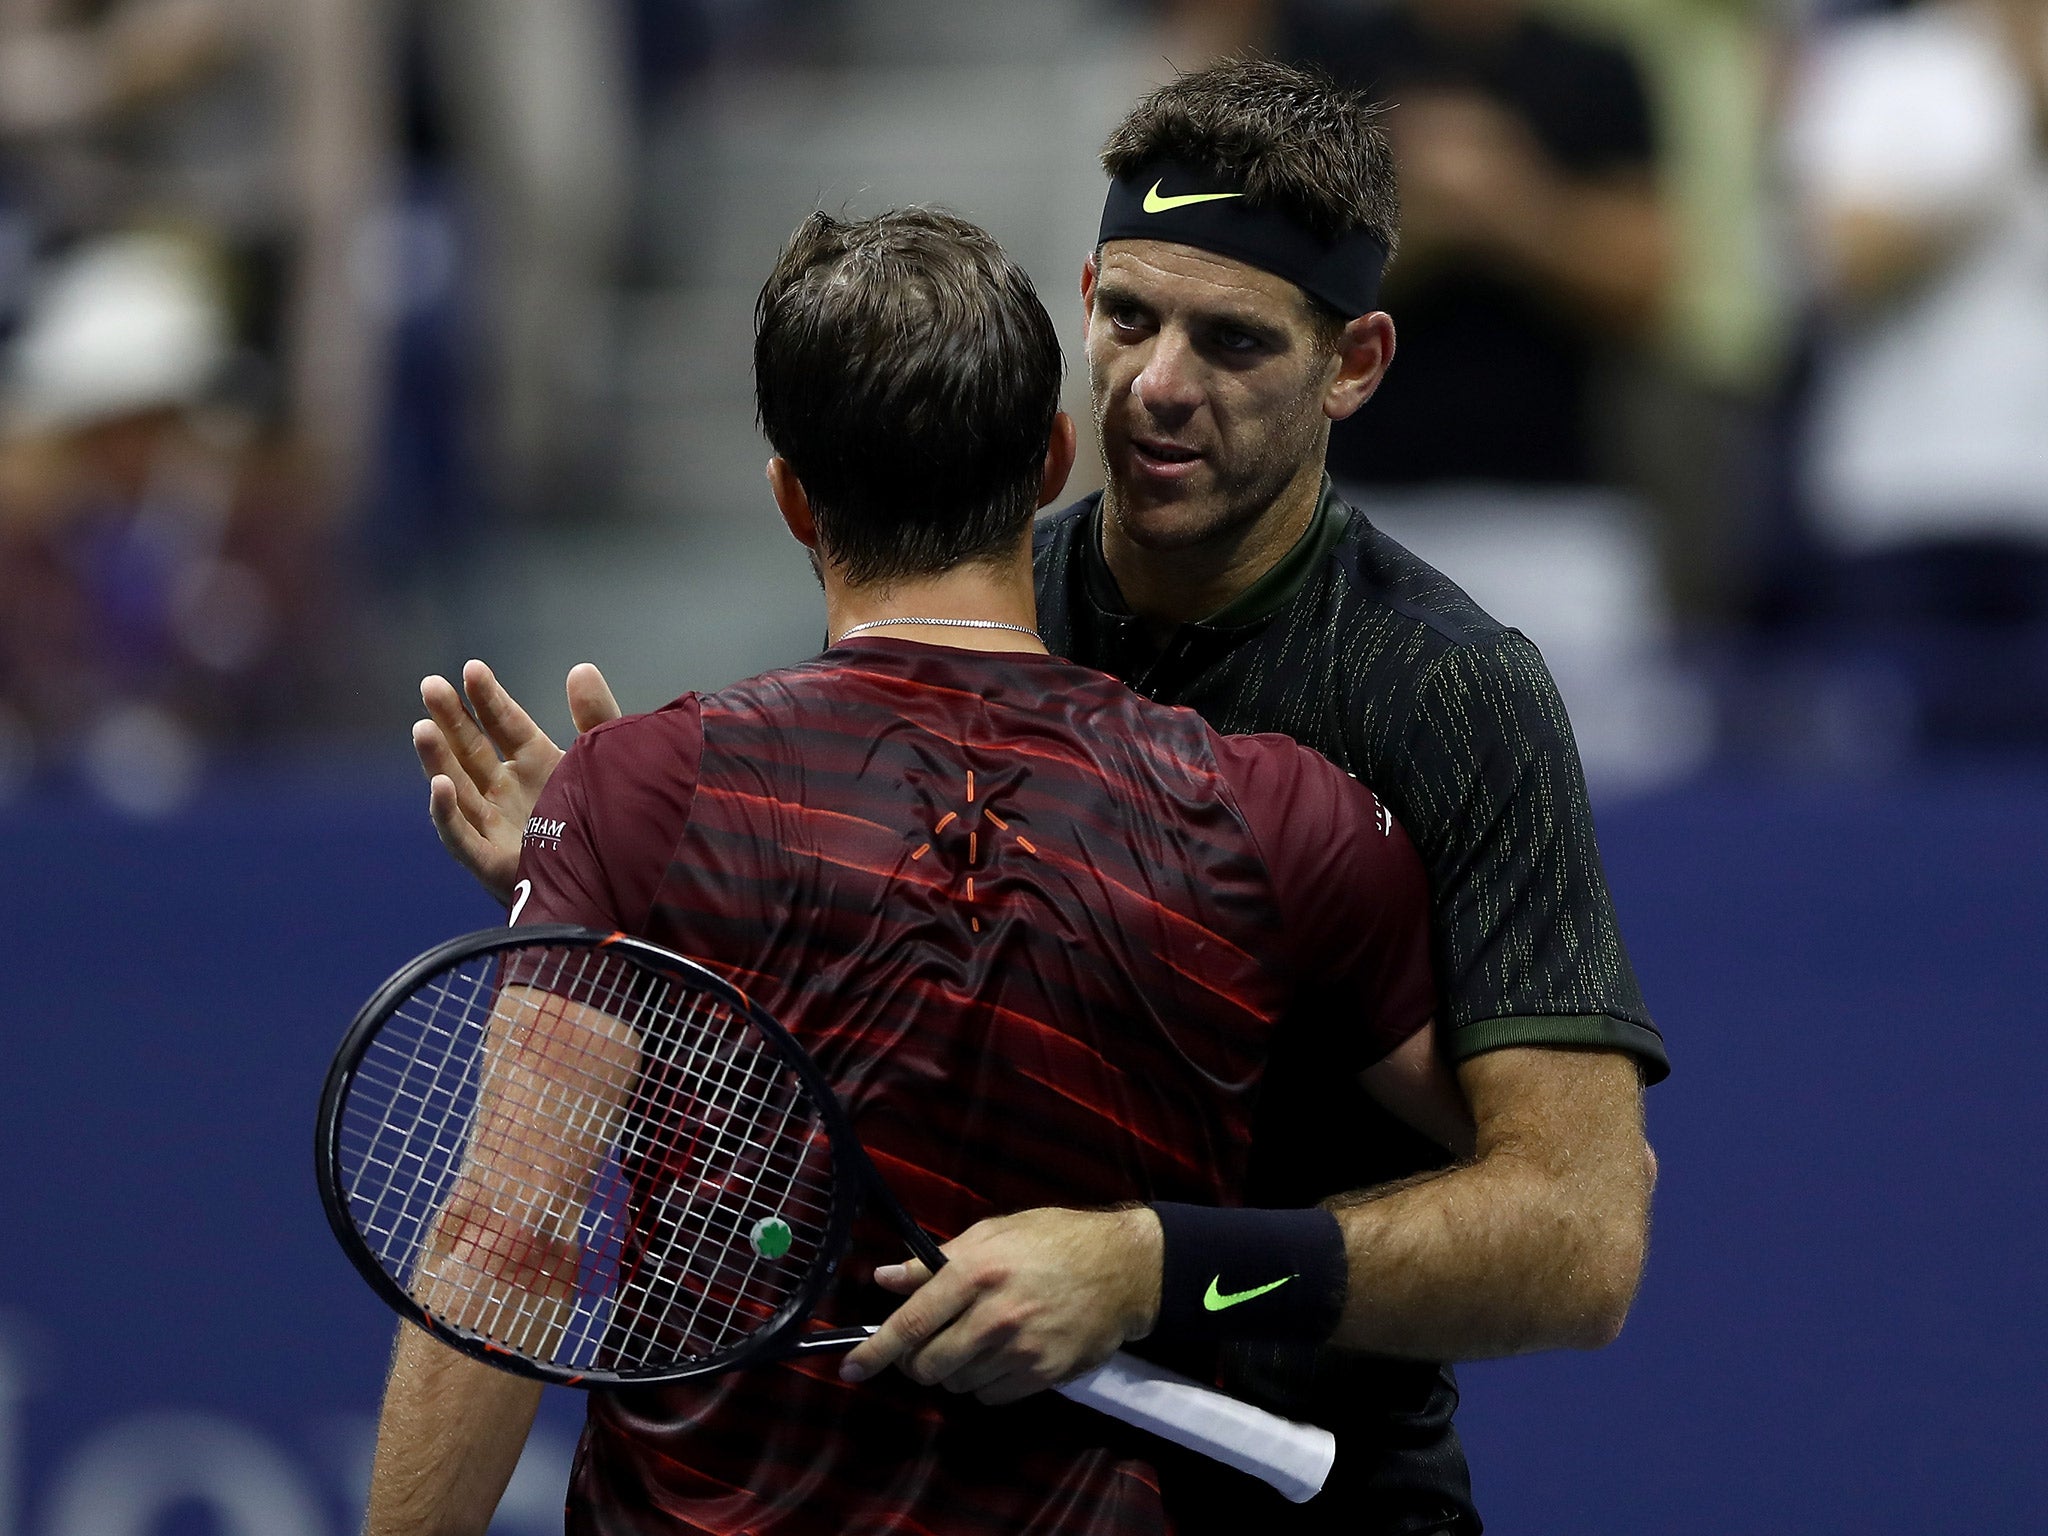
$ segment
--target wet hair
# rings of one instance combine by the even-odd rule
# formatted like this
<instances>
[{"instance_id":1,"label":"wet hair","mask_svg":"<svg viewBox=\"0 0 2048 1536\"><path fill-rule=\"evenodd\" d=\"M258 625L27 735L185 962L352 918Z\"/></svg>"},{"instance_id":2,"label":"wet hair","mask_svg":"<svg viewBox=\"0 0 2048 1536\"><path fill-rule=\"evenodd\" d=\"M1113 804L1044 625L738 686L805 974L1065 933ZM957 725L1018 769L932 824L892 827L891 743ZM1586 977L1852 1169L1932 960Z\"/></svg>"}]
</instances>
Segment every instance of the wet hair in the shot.
<instances>
[{"instance_id":1,"label":"wet hair","mask_svg":"<svg viewBox=\"0 0 2048 1536\"><path fill-rule=\"evenodd\" d=\"M1217 181L1242 188L1249 203L1283 213L1328 243L1363 230L1391 257L1397 246L1399 217L1398 189L1390 144L1378 121L1383 110L1364 93L1341 87L1319 70L1257 57L1239 57L1182 75L1144 98L1116 127L1102 150L1102 164L1113 178L1123 179L1165 160ZM1347 317L1311 299L1320 325L1340 330Z\"/></svg>"},{"instance_id":2,"label":"wet hair","mask_svg":"<svg viewBox=\"0 0 2048 1536\"><path fill-rule=\"evenodd\" d=\"M821 553L858 586L927 575L1005 554L1022 537L1036 508L1047 446L1059 404L1063 362L1054 326L1028 278L984 230L948 212L914 206L855 221L815 212L791 236L757 301L754 363L758 420L774 451L789 463L812 503Z\"/></svg>"}]
</instances>

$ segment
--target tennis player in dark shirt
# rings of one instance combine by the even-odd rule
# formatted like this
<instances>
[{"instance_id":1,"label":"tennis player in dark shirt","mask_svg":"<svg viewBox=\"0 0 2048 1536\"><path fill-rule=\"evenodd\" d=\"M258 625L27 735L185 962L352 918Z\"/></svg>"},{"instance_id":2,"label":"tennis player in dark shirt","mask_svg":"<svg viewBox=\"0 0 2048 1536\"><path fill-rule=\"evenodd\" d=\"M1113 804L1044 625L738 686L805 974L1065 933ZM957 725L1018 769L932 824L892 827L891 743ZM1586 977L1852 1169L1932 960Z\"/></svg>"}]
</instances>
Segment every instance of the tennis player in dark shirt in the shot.
<instances>
[{"instance_id":1,"label":"tennis player in dark shirt","mask_svg":"<svg viewBox=\"0 0 2048 1536\"><path fill-rule=\"evenodd\" d=\"M1345 1227L1353 1290L1331 1348L1237 1347L1223 1363L1224 1382L1259 1401L1338 1430L1339 1462L1326 1493L1296 1509L1195 1467L1169 1469L1169 1485L1202 1488L1203 1528L1418 1534L1480 1530L1451 1416L1457 1396L1446 1361L1609 1342L1623 1323L1643 1264L1654 1163L1642 1131L1642 1086L1668 1069L1617 930L1567 719L1539 654L1333 496L1322 471L1331 424L1360 410L1393 359L1394 328L1375 291L1397 224L1392 162L1368 101L1300 69L1238 61L1187 76L1138 105L1104 153L1112 181L1098 248L1083 272L1088 364L1109 489L1041 526L1036 563L1038 621L1055 649L1230 730L1283 730L1370 782L1413 836L1428 870L1445 1041L1478 1127L1474 1156L1458 1163L1276 1039L1247 1172L1249 1198L1282 1207L1337 1197ZM432 778L430 808L449 850L501 896L510 889L521 827L560 753L478 663L463 677L481 732L448 682L429 678L415 743ZM946 1270L906 1306L871 1362L961 1304L964 1278ZM584 729L618 712L592 667L570 674L571 713ZM927 1349L916 1363L931 1380L946 1358Z\"/></svg>"},{"instance_id":2,"label":"tennis player in dark shirt","mask_svg":"<svg viewBox=\"0 0 2048 1536\"><path fill-rule=\"evenodd\" d=\"M1233 737L1045 650L1032 627L1031 517L1063 484L1074 450L1053 326L1023 276L982 232L945 214L914 210L852 225L817 214L796 233L762 293L755 370L777 504L818 561L833 644L817 659L586 732L547 783L526 832L511 920L627 930L706 960L782 1019L826 1073L892 1188L948 1249L974 1303L924 1336L884 1342L906 1374L807 1356L687 1386L594 1394L570 1492L567 1528L576 1533L918 1531L1160 1533L1189 1529L1155 1463L1171 1447L1052 1396L999 1412L1140 1339L1213 1376L1218 1340L1322 1339L1340 1320L1347 1269L1341 1222L1328 1210L1242 1211L1255 1103L1278 1035L1455 1148L1470 1138L1461 1098L1433 1048L1427 888L1412 844L1371 793L1320 755L1279 735ZM380 1425L371 1532L482 1528L510 1469L539 1391L405 1333ZM896 1268L901 1240L881 1226L862 1232L819 1312L830 1323L884 1322L913 1279ZM1161 1305L1179 1269L1205 1276L1208 1308Z\"/></svg>"}]
</instances>

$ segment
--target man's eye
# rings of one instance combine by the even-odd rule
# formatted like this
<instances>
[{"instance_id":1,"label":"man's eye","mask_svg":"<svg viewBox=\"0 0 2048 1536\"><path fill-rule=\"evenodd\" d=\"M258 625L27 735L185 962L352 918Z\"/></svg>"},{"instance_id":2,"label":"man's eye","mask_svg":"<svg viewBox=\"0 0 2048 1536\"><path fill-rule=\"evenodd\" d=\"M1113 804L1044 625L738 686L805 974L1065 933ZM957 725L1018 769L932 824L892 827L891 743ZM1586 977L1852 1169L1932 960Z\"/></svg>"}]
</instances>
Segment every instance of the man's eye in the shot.
<instances>
[{"instance_id":1,"label":"man's eye","mask_svg":"<svg viewBox=\"0 0 2048 1536\"><path fill-rule=\"evenodd\" d=\"M1143 314L1132 306L1112 306L1107 313L1112 325L1120 330L1133 331L1141 329L1145 323Z\"/></svg>"},{"instance_id":2,"label":"man's eye","mask_svg":"<svg viewBox=\"0 0 2048 1536\"><path fill-rule=\"evenodd\" d=\"M1262 339L1252 333L1234 328L1226 327L1213 332L1213 341L1217 348L1225 353L1246 354L1259 350L1263 344Z\"/></svg>"}]
</instances>

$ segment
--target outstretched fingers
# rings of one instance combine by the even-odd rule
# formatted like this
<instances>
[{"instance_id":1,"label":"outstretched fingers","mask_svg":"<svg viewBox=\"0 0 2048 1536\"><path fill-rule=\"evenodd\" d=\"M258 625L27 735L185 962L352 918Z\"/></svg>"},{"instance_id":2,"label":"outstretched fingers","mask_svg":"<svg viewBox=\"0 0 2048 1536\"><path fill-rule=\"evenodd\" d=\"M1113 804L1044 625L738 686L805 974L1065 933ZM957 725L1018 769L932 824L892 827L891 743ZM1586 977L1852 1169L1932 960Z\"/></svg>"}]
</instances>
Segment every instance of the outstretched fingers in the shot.
<instances>
[{"instance_id":1,"label":"outstretched fingers","mask_svg":"<svg viewBox=\"0 0 2048 1536\"><path fill-rule=\"evenodd\" d=\"M620 717L622 711L607 682L598 668L591 663L581 663L571 669L566 678L566 693L572 720L577 731L581 733Z\"/></svg>"},{"instance_id":2,"label":"outstretched fingers","mask_svg":"<svg viewBox=\"0 0 2048 1536\"><path fill-rule=\"evenodd\" d=\"M495 850L489 838L478 830L469 812L461 803L460 780L436 774L430 781L430 817L442 844L458 862L476 874L493 896L502 901L509 900L509 886L494 876Z\"/></svg>"},{"instance_id":3,"label":"outstretched fingers","mask_svg":"<svg viewBox=\"0 0 2048 1536\"><path fill-rule=\"evenodd\" d=\"M450 767L430 771L447 771L487 790L500 771L500 759L492 744L464 706L462 695L451 682L437 674L423 678L420 687L421 700L448 750ZM415 746L418 751L421 736L415 727Z\"/></svg>"},{"instance_id":4,"label":"outstretched fingers","mask_svg":"<svg viewBox=\"0 0 2048 1536\"><path fill-rule=\"evenodd\" d=\"M449 802L479 834L488 834L496 813L464 764L448 744L446 733L434 720L421 720L414 724L412 738L416 754L430 780L447 779ZM430 784L430 809L437 798Z\"/></svg>"},{"instance_id":5,"label":"outstretched fingers","mask_svg":"<svg viewBox=\"0 0 2048 1536\"><path fill-rule=\"evenodd\" d=\"M483 731L498 754L508 760L522 758L540 746L549 757L559 755L553 742L497 680L489 667L480 660L473 659L465 664L462 672L464 691Z\"/></svg>"}]
</instances>

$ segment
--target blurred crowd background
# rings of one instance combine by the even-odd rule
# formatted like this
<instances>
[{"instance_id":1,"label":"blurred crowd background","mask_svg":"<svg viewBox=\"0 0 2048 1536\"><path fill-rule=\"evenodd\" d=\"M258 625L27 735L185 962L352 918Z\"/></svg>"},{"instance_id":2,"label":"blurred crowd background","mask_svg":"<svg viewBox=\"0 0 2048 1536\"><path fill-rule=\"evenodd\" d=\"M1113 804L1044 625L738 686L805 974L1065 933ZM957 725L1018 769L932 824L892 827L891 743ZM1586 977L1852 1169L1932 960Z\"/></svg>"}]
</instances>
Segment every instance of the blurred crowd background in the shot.
<instances>
[{"instance_id":1,"label":"blurred crowd background","mask_svg":"<svg viewBox=\"0 0 2048 1536\"><path fill-rule=\"evenodd\" d=\"M177 807L220 761L399 739L419 674L481 651L548 703L570 661L604 663L632 708L803 655L819 638L803 565L766 512L747 376L750 299L782 236L810 208L939 201L989 225L1024 262L1078 351L1077 273L1100 205L1099 138L1142 88L1223 52L1252 48L1312 61L1386 99L1403 182L1404 240L1386 287L1400 354L1383 392L1333 443L1331 469L1372 515L1542 644L1573 708L1596 782L1651 786L1727 759L1878 773L1933 755L2048 751L2048 0L326 0L0 0L0 797L65 781L144 815Z\"/></svg>"}]
</instances>

